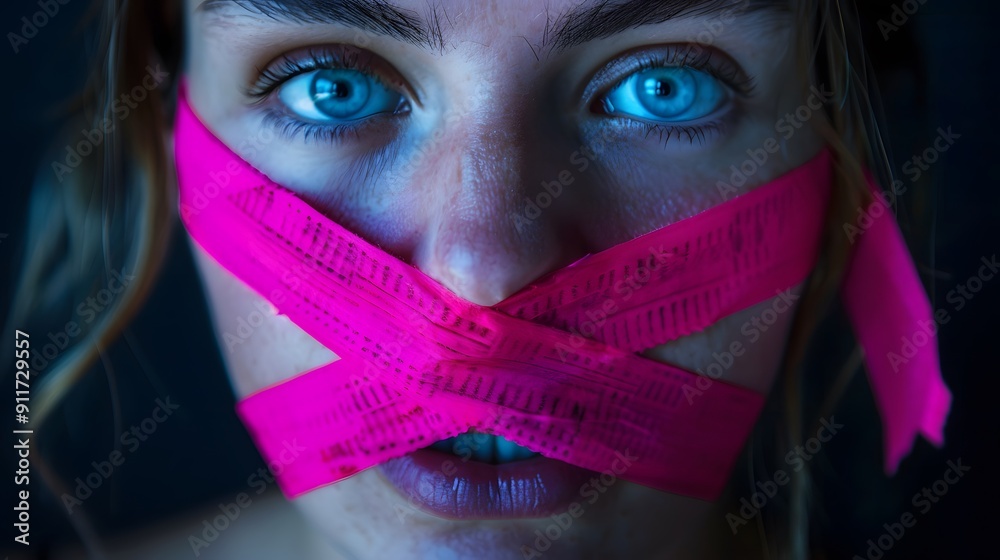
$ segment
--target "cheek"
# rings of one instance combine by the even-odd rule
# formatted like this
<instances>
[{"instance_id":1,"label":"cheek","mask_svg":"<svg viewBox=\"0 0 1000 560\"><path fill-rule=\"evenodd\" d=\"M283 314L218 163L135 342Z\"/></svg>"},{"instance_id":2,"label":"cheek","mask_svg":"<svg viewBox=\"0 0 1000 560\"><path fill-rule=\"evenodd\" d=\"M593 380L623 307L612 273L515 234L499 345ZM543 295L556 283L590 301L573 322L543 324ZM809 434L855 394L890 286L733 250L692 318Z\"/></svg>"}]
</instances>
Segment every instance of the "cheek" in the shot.
<instances>
[{"instance_id":1,"label":"cheek","mask_svg":"<svg viewBox=\"0 0 1000 560\"><path fill-rule=\"evenodd\" d=\"M646 356L715 378L751 389L761 394L768 393L782 362L785 347L803 285L799 284L792 289L737 313L728 316L704 330L646 351Z\"/></svg>"},{"instance_id":2,"label":"cheek","mask_svg":"<svg viewBox=\"0 0 1000 560\"><path fill-rule=\"evenodd\" d=\"M195 243L191 243L196 262L206 293L216 334L235 392L239 398L303 372L334 361L337 356L304 332L286 317L275 314L274 309L265 299L251 290L222 268Z\"/></svg>"}]
</instances>

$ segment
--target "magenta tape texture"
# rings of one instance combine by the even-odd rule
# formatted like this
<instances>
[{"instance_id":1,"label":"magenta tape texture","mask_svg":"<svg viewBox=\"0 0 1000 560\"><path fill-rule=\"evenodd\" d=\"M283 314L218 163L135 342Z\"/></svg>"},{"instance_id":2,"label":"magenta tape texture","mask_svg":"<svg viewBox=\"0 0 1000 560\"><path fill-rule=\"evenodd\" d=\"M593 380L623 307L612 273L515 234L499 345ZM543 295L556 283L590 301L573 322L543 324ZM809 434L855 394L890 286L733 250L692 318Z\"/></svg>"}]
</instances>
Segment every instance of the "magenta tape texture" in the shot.
<instances>
[{"instance_id":1,"label":"magenta tape texture","mask_svg":"<svg viewBox=\"0 0 1000 560\"><path fill-rule=\"evenodd\" d=\"M600 472L625 449L639 458L622 477L661 490L706 499L718 497L760 411L764 396L718 380L692 398L699 374L640 356L636 353L707 328L721 318L768 299L807 278L816 263L831 182L832 156L828 150L778 179L699 214L585 258L541 278L496 306L483 307L462 299L413 266L399 260L333 222L290 191L269 180L219 141L191 110L182 93L175 128L181 217L191 236L213 259L340 358L249 396L238 404L238 411L264 458L275 462L291 440L306 449L276 477L284 493L293 497L471 429L497 434L548 457ZM893 470L919 432L938 444L951 398L938 371L935 339L901 367L883 359L901 338L930 318L930 307L890 213L886 212L861 238L844 289L848 310L866 355L874 391L886 425L886 470ZM224 170L228 184L212 182Z\"/></svg>"}]
</instances>

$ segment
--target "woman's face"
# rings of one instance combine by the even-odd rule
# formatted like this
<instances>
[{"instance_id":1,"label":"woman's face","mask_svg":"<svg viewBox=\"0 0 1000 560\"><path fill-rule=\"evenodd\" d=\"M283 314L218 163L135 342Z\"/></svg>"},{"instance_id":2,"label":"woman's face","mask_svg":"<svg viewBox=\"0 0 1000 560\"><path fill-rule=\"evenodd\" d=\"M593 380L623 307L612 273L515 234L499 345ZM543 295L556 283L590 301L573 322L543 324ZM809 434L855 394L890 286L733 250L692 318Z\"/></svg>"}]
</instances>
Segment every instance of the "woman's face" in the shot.
<instances>
[{"instance_id":1,"label":"woman's face","mask_svg":"<svg viewBox=\"0 0 1000 560\"><path fill-rule=\"evenodd\" d=\"M187 75L191 105L217 136L276 182L291 188L338 222L434 278L461 297L482 305L496 304L545 273L723 202L718 186L772 138L781 145L738 190L750 190L809 160L822 147L818 135L795 112L813 102L796 63L794 19L784 2L534 0L268 0L187 0ZM710 503L660 492L620 480L598 496L547 549L540 538L553 518L447 519L431 514L373 468L346 480L311 492L294 501L345 556L361 558L531 558L533 550L550 558L645 558L691 548L696 530L710 523L725 525L722 514L712 516ZM272 314L247 337L231 338L250 315L268 309L264 301L200 252L196 253L232 381L239 397L333 360L334 355L285 318ZM758 319L771 300L726 318L706 330L645 352L648 356L694 371L714 363L714 355L739 340L747 350L723 373L723 380L766 394L780 364L793 310L766 326ZM556 181L564 185L557 197L538 196Z\"/></svg>"}]
</instances>

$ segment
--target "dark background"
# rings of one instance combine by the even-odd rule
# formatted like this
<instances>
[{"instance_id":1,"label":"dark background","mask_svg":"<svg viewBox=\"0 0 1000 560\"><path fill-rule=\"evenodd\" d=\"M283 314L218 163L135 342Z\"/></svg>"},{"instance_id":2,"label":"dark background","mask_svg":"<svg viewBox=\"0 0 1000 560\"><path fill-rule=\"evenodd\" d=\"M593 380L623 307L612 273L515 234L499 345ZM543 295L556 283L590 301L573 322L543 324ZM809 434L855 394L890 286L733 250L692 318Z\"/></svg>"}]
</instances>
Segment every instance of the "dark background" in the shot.
<instances>
[{"instance_id":1,"label":"dark background","mask_svg":"<svg viewBox=\"0 0 1000 560\"><path fill-rule=\"evenodd\" d=\"M190 255L178 227L159 284L125 337L107 354L112 367L96 366L36 438L33 452L44 451L67 479L92 472L91 461L105 461L117 442L113 410L120 410L119 424L127 427L149 416L157 398L169 397L181 407L84 503L83 509L101 537L113 537L186 510L216 503L246 489L246 477L263 465L233 411L233 402ZM1000 99L998 10L993 2L929 0L885 41L873 22L891 17L893 2L858 0L870 31L867 44L878 72L894 169L932 143L939 127L950 127L962 137L931 169L934 214L929 245L913 248L934 307L951 308L944 295L978 271L980 256L988 258L1000 250L1000 144L996 140ZM1000 515L1000 493L994 475L1000 446L995 413L1000 279L991 282L939 332L945 380L955 396L943 451L921 442L895 478L886 479L877 473L882 457L876 416L869 434L847 433L829 446L827 467L843 473L834 487L826 488L823 505L834 558L865 552L867 539L875 539L905 511L914 511L909 498L942 476L948 460L958 459L973 468L883 557L888 558L991 558ZM33 174L49 171L46 156L69 99L78 91L92 56L81 32L88 1L71 0L49 24L16 55L4 44L3 162L6 176L0 208L0 246L0 316L5 316L23 254L22 232ZM32 486L32 550L42 559L48 546L78 540L61 506L34 475ZM34 1L6 1L0 9L0 31L18 31L21 17L39 10ZM869 402L867 380L858 375L848 390L854 401ZM872 459L860 467L851 449L864 448ZM2 484L4 504L13 504L11 480ZM0 549L24 552L6 536ZM14 472L12 456L5 450L4 473ZM12 515L5 505L4 528Z\"/></svg>"}]
</instances>

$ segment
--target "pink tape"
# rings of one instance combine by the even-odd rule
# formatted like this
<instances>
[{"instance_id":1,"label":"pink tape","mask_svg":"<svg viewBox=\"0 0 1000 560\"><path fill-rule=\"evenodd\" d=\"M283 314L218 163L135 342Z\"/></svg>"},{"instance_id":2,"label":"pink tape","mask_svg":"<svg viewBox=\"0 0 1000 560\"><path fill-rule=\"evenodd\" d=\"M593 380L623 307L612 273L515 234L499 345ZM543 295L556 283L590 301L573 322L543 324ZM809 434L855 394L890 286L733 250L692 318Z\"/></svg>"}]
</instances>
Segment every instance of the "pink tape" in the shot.
<instances>
[{"instance_id":1,"label":"pink tape","mask_svg":"<svg viewBox=\"0 0 1000 560\"><path fill-rule=\"evenodd\" d=\"M239 402L238 411L266 460L277 460L290 438L307 449L277 477L284 494L293 497L473 428L503 436L540 454L593 470L602 470L624 448L639 457L623 477L662 490L708 499L718 496L761 408L764 397L749 390L717 381L698 398L686 398L698 375L634 353L694 332L804 280L815 264L831 177L831 156L827 151L777 180L702 213L581 260L548 275L492 308L463 300L426 275L337 225L286 189L270 181L228 149L195 116L181 94L176 123L176 154L182 219L193 239L227 270L270 302L341 359L256 393ZM908 415L889 433L893 450L907 447L916 432L907 406L891 409L891 414ZM862 326L883 308L877 300L851 317ZM212 172L229 169L230 183L221 187L212 183ZM872 384L876 390L897 390L899 383ZM919 425L941 428L942 414ZM919 388L906 394L915 400L928 398ZM921 291L897 295L926 300ZM867 251L900 250L890 244ZM906 327L905 318L893 323L893 328Z\"/></svg>"},{"instance_id":2,"label":"pink tape","mask_svg":"<svg viewBox=\"0 0 1000 560\"><path fill-rule=\"evenodd\" d=\"M857 236L857 244L841 290L846 311L865 354L871 386L883 420L883 435L886 473L894 473L902 459L908 454L918 433L939 447L944 443L943 429L951 403L951 395L941 377L936 336L937 326L932 316L931 305L916 274L916 268L892 214L869 174L869 184L876 197L865 213L873 220L871 226ZM916 347L912 356L903 350L905 340L913 339L918 332L927 333L926 344Z\"/></svg>"}]
</instances>

